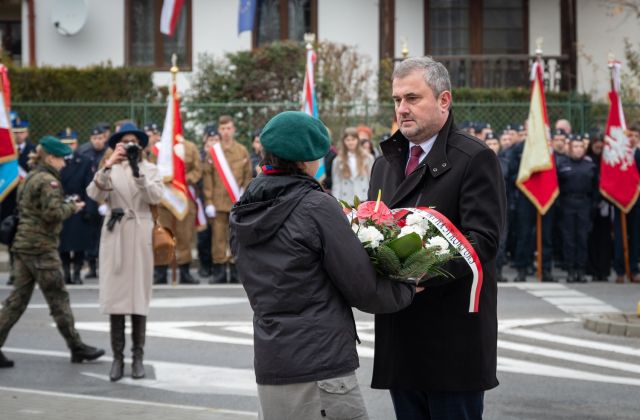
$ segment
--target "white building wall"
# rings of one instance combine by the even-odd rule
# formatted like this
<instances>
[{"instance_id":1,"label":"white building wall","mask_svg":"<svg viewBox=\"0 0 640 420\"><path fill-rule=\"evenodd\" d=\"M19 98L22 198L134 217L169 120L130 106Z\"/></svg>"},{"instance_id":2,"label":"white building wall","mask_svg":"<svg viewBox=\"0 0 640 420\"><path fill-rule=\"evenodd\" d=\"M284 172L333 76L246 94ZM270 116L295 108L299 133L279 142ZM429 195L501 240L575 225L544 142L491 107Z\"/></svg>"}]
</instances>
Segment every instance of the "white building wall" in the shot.
<instances>
[{"instance_id":1,"label":"white building wall","mask_svg":"<svg viewBox=\"0 0 640 420\"><path fill-rule=\"evenodd\" d=\"M529 1L529 54L534 55L537 47L536 40L541 37L543 38L542 50L544 55L561 55L560 0L536 0L534 1Z\"/></svg>"},{"instance_id":2,"label":"white building wall","mask_svg":"<svg viewBox=\"0 0 640 420\"><path fill-rule=\"evenodd\" d=\"M48 0L35 0L35 34L36 60L38 66L62 66L69 65L81 67L103 63L110 61L114 66L122 66L124 62L124 1L87 0L88 14L85 25L76 35L66 36L59 34L52 23L51 14L55 2ZM23 16L23 60L27 65L29 54L28 23L28 8L25 1L22 8Z\"/></svg>"},{"instance_id":3,"label":"white building wall","mask_svg":"<svg viewBox=\"0 0 640 420\"><path fill-rule=\"evenodd\" d=\"M409 56L424 56L424 32L425 28L424 21L424 0L404 0L395 2L395 56L400 57L402 52L403 44L403 40L406 40L407 47L409 51Z\"/></svg>"},{"instance_id":4,"label":"white building wall","mask_svg":"<svg viewBox=\"0 0 640 420\"><path fill-rule=\"evenodd\" d=\"M594 99L606 101L606 93L609 87L609 72L607 66L608 54L613 53L616 59L623 63L623 72L625 71L624 44L625 38L637 47L640 42L640 20L633 14L621 13L617 15L612 15L610 10L599 0L581 0L578 5L577 12L577 38L578 44L577 85L579 91L591 94Z\"/></svg>"}]
</instances>

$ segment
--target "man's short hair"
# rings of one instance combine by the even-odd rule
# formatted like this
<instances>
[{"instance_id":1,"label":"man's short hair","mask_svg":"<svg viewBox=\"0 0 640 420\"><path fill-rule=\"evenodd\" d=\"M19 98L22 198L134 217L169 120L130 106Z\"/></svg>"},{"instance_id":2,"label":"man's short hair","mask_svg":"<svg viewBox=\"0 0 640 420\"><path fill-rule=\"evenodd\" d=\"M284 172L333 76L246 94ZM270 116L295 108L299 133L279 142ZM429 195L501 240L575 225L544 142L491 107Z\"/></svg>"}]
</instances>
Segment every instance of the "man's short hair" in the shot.
<instances>
[{"instance_id":1,"label":"man's short hair","mask_svg":"<svg viewBox=\"0 0 640 420\"><path fill-rule=\"evenodd\" d=\"M448 71L443 64L434 60L428 56L422 57L414 57L406 59L399 63L392 73L392 80L398 78L404 78L414 71L419 70L423 71L426 84L430 87L437 99L441 93L445 91L451 91L451 83Z\"/></svg>"},{"instance_id":2,"label":"man's short hair","mask_svg":"<svg viewBox=\"0 0 640 420\"><path fill-rule=\"evenodd\" d=\"M219 117L218 122L218 126L219 126L230 123L234 123L234 121L232 117L228 115L223 115Z\"/></svg>"}]
</instances>

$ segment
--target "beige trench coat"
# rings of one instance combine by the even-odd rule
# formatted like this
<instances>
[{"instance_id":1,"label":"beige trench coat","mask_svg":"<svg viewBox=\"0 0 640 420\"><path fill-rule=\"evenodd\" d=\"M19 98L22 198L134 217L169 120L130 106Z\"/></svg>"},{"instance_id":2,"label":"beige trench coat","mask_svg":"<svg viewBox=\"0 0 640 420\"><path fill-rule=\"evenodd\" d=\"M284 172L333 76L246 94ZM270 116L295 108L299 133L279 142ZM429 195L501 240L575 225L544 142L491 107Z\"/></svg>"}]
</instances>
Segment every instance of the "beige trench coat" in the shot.
<instances>
[{"instance_id":1,"label":"beige trench coat","mask_svg":"<svg viewBox=\"0 0 640 420\"><path fill-rule=\"evenodd\" d=\"M110 212L105 216L101 234L99 253L99 291L100 311L105 314L128 314L147 315L150 303L154 268L152 241L153 221L149 205L159 203L162 196L162 181L155 165L146 161L140 163L140 177L134 179L128 161L113 166L109 172L102 169L97 172L87 190L88 195L96 201L109 204ZM111 216L111 211L120 207L125 213L124 217L117 223L112 231L107 230L107 224Z\"/></svg>"}]
</instances>

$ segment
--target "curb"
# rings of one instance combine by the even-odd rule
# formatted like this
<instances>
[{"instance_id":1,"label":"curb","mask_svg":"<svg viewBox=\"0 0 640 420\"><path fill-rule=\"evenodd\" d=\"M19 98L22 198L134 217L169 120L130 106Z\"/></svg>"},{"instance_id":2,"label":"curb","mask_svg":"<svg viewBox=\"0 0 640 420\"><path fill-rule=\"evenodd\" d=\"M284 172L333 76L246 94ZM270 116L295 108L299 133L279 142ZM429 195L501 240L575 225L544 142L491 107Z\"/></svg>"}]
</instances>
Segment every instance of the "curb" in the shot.
<instances>
[{"instance_id":1,"label":"curb","mask_svg":"<svg viewBox=\"0 0 640 420\"><path fill-rule=\"evenodd\" d=\"M596 317L588 317L584 319L583 326L585 329L593 331L599 334L604 334L629 337L640 338L640 318L635 314L609 314ZM612 317L613 315L621 319L619 320L613 320L607 317Z\"/></svg>"}]
</instances>

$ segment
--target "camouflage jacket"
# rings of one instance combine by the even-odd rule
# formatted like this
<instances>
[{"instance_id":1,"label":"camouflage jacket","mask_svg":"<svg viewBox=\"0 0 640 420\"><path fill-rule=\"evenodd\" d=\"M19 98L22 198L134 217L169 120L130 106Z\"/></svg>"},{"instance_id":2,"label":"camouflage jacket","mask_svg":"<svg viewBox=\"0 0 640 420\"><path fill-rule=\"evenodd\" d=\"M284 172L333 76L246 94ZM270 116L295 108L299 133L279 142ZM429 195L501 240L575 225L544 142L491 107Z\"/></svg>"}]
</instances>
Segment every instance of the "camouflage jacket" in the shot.
<instances>
[{"instance_id":1,"label":"camouflage jacket","mask_svg":"<svg viewBox=\"0 0 640 420\"><path fill-rule=\"evenodd\" d=\"M41 165L31 172L20 186L18 192L18 200L19 222L16 235L12 247L13 251L32 254L38 254L57 250L58 248L60 234L64 220L74 214L75 204L64 202L64 195L61 185L59 172L47 165Z\"/></svg>"}]
</instances>

